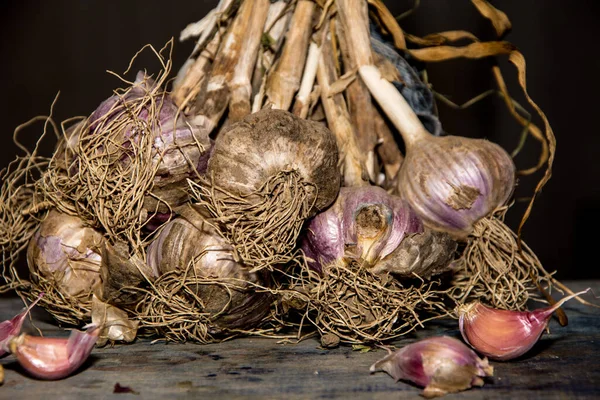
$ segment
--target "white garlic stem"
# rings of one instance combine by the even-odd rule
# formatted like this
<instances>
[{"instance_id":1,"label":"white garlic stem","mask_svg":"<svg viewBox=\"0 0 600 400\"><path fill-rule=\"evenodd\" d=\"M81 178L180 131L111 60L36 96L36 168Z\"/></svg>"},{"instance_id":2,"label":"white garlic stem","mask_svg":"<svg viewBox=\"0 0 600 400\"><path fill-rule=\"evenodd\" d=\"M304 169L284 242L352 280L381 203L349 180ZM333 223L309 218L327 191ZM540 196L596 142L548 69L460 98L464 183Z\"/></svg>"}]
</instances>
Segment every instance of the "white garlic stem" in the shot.
<instances>
[{"instance_id":1,"label":"white garlic stem","mask_svg":"<svg viewBox=\"0 0 600 400\"><path fill-rule=\"evenodd\" d=\"M370 35L368 31L368 10L367 3L363 0L338 0L336 3L340 20L348 37L348 43L352 43L351 50L359 68L359 73L372 95L377 101L391 121L401 134L408 148L413 143L429 134L404 98L393 85L382 77L377 67L374 66L370 43Z\"/></svg>"},{"instance_id":2,"label":"white garlic stem","mask_svg":"<svg viewBox=\"0 0 600 400\"><path fill-rule=\"evenodd\" d=\"M404 98L393 85L382 77L378 68L373 65L364 65L359 67L359 73L372 95L377 101L390 120L401 134L405 142L406 147L409 147L418 140L430 136L410 106Z\"/></svg>"}]
</instances>

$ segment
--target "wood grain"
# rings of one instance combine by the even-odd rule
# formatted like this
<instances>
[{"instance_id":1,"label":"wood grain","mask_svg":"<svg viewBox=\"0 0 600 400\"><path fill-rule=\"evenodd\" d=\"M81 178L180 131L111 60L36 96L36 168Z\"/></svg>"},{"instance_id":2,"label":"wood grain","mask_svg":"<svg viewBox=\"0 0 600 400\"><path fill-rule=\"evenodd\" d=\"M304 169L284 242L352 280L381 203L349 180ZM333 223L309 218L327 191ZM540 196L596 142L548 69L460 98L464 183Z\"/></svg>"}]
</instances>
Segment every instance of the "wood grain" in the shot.
<instances>
[{"instance_id":1,"label":"wood grain","mask_svg":"<svg viewBox=\"0 0 600 400\"><path fill-rule=\"evenodd\" d=\"M369 366L385 354L384 350L363 353L344 347L323 351L315 338L296 344L278 344L276 340L257 338L239 338L224 343L207 345L151 343L144 339L131 344L94 349L90 360L78 373L64 380L49 382L35 380L27 376L10 355L0 360L5 369L5 383L0 388L0 399L72 399L91 398L114 399L171 399L206 398L249 399L347 399L385 399L418 398L419 388L403 382L396 383L385 373L368 374ZM583 306L574 300L564 305L570 324L562 329L556 320L550 322L550 334L545 334L532 351L520 359L509 362L492 362L496 375L482 387L443 397L447 399L565 398L590 399L600 397L600 363L597 357L600 352L600 309ZM421 338L442 334L459 336L456 320L441 321L394 343L399 347ZM33 315L35 324L48 336L65 335L44 312L36 309ZM18 298L0 298L0 321L14 316L23 306ZM591 287L595 293L600 293L600 281L574 281L565 283L575 291ZM139 393L113 393L116 383ZM590 294L586 299L598 303Z\"/></svg>"}]
</instances>

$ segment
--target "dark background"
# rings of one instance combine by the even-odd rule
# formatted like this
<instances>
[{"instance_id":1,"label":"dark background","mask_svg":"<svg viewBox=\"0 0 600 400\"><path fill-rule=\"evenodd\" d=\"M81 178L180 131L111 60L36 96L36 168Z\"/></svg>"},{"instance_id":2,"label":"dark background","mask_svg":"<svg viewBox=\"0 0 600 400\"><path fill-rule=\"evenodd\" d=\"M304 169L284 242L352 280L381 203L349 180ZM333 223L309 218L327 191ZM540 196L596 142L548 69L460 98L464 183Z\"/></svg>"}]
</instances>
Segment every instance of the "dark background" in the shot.
<instances>
[{"instance_id":1,"label":"dark background","mask_svg":"<svg viewBox=\"0 0 600 400\"><path fill-rule=\"evenodd\" d=\"M547 115L554 130L558 144L552 178L539 197L523 233L523 238L539 257L547 270L557 270L558 279L600 278L600 272L595 257L598 246L596 228L600 222L600 196L598 150L600 142L597 130L597 95L600 89L597 23L600 6L598 0L492 0L494 5L507 13L514 27L506 38L519 48L527 59L529 93ZM0 148L0 168L4 168L19 151L10 138L16 126L37 115L47 115L56 94L61 93L54 109L54 117L58 121L74 116L87 115L116 88L125 86L106 70L124 73L132 56L146 43L161 48L172 36L176 39L173 54L173 74L182 65L193 47L193 42L178 43L177 39L180 31L189 23L198 20L216 5L217 1L184 0L173 2L140 0L118 1L92 0L68 1L0 0L0 82L2 90L0 113L2 144ZM510 152L517 145L521 129L511 118L499 98L491 97L466 110L457 111L439 103L440 118L446 131L453 134L487 138L501 144ZM493 31L488 21L482 18L468 0L422 0L421 8L400 23L407 32L419 35L449 30L465 29L486 40L493 40ZM490 60L473 61L457 60L427 66L434 89L460 104L494 86L489 68ZM540 148L531 138L515 161L520 169L536 164ZM500 63L512 94L522 105L526 104L517 84L516 71L505 59ZM516 194L519 198L530 196L541 174L520 179ZM140 58L129 78L133 79L136 70L146 68L151 72L159 70L155 59L148 54ZM515 230L525 207L522 201L509 210L506 222ZM413 1L385 1L395 16L410 8ZM43 126L39 124L23 133L23 142L31 145ZM541 120L533 119L541 127Z\"/></svg>"}]
</instances>

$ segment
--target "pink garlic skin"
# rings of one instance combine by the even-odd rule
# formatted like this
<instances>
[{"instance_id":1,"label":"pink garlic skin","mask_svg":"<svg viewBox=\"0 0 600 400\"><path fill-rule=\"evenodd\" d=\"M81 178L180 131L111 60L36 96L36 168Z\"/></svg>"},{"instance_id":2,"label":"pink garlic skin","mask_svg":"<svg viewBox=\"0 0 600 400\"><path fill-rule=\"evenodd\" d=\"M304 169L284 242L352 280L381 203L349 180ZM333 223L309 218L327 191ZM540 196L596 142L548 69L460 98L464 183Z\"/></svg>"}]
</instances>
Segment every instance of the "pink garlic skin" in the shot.
<instances>
[{"instance_id":1,"label":"pink garlic skin","mask_svg":"<svg viewBox=\"0 0 600 400\"><path fill-rule=\"evenodd\" d=\"M24 321L26 317L34 306L36 305L43 295L43 293L38 296L38 298L27 307L20 313L14 317L10 320L3 321L0 325L0 357L2 357L9 352L8 345L12 338L19 335Z\"/></svg>"},{"instance_id":2,"label":"pink garlic skin","mask_svg":"<svg viewBox=\"0 0 600 400\"><path fill-rule=\"evenodd\" d=\"M374 372L382 370L386 372L396 380L409 380L417 385L425 388L424 393L425 397L434 397L467 389L473 386L483 386L483 377L493 376L493 367L489 366L487 359L480 359L476 353L459 340L445 336L439 336L426 339L410 344L390 354L370 367L370 371Z\"/></svg>"},{"instance_id":3,"label":"pink garlic skin","mask_svg":"<svg viewBox=\"0 0 600 400\"><path fill-rule=\"evenodd\" d=\"M565 297L552 306L524 312L508 310L495 309L476 302L458 307L459 321L459 328L464 340L477 351L491 359L503 361L510 360L521 356L528 352L537 342L548 325L553 312L565 302L576 296L588 292L587 290Z\"/></svg>"},{"instance_id":4,"label":"pink garlic skin","mask_svg":"<svg viewBox=\"0 0 600 400\"><path fill-rule=\"evenodd\" d=\"M51 338L22 335L12 340L10 346L11 351L24 369L34 377L45 380L55 380L65 378L77 370L88 358L98 338L99 330L93 326L85 332L73 330L68 338Z\"/></svg>"},{"instance_id":5,"label":"pink garlic skin","mask_svg":"<svg viewBox=\"0 0 600 400\"><path fill-rule=\"evenodd\" d=\"M332 206L309 221L301 246L307 257L315 261L309 261L309 265L314 269L319 271L326 265L349 254L372 263L389 255L402 241L407 234L423 232L423 224L406 202L398 197L388 194L384 189L374 186L364 187L342 187L336 201ZM376 214L376 218L382 218L382 225L376 236L370 237L359 220L365 213Z\"/></svg>"}]
</instances>

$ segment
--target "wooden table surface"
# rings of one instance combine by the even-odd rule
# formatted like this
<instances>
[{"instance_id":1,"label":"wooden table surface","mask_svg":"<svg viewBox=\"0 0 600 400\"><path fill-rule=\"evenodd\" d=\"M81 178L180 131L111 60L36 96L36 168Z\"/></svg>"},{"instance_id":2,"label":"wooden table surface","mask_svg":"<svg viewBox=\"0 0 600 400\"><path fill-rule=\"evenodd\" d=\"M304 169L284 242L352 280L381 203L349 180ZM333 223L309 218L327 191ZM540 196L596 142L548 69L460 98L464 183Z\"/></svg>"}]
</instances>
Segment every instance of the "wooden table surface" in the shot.
<instances>
[{"instance_id":1,"label":"wooden table surface","mask_svg":"<svg viewBox=\"0 0 600 400\"><path fill-rule=\"evenodd\" d=\"M363 353L344 346L331 350L320 349L317 339L308 339L297 344L278 344L275 339L241 338L224 343L207 345L151 343L144 339L132 344L94 349L89 361L75 375L60 381L41 381L28 377L10 355L0 360L5 369L5 383L0 388L0 399L181 399L196 398L259 399L334 398L384 399L419 398L420 389L404 382L396 382L384 372L369 374L369 365L386 355L384 349ZM564 308L569 318L569 325L561 328L554 319L550 324L550 334L545 334L532 351L520 359L508 362L492 362L496 373L483 387L445 396L444 399L574 399L600 398L600 309L584 306L572 299ZM459 337L457 321L448 318L394 343L400 347L417 339L443 334ZM24 306L18 298L1 298L0 303L0 322L13 316ZM35 323L48 337L62 334L41 309L33 313ZM591 287L595 293L600 294L600 281L574 281L565 283L575 290ZM116 383L132 389L138 393L113 393Z\"/></svg>"}]
</instances>

